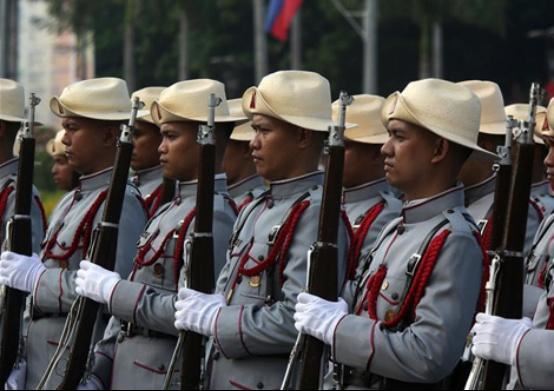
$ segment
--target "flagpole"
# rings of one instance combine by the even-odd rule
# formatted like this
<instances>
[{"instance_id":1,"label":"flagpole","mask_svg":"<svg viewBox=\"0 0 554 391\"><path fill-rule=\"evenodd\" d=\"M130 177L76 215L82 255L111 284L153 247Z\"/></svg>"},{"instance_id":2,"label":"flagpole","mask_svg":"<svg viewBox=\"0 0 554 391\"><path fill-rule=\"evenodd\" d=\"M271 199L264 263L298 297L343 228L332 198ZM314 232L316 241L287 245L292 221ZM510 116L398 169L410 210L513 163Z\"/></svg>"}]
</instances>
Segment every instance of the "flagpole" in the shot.
<instances>
[{"instance_id":1,"label":"flagpole","mask_svg":"<svg viewBox=\"0 0 554 391\"><path fill-rule=\"evenodd\" d=\"M298 9L293 19L291 26L290 56L291 69L299 70L302 69L302 48L301 13L301 9Z\"/></svg>"},{"instance_id":2,"label":"flagpole","mask_svg":"<svg viewBox=\"0 0 554 391\"><path fill-rule=\"evenodd\" d=\"M254 15L254 36L255 58L255 83L258 84L263 77L268 73L268 65L267 44L266 35L264 29L264 18L266 11L266 7L265 0L252 0Z\"/></svg>"}]
</instances>

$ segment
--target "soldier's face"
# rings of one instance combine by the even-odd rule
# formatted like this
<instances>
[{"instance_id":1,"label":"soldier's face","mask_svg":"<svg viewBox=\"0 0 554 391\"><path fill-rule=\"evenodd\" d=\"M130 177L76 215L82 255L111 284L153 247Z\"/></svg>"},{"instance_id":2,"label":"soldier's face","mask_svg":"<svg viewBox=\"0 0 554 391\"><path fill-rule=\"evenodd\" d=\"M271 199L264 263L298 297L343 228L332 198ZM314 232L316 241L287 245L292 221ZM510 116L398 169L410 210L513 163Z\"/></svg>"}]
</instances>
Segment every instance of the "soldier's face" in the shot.
<instances>
[{"instance_id":1,"label":"soldier's face","mask_svg":"<svg viewBox=\"0 0 554 391\"><path fill-rule=\"evenodd\" d=\"M279 120L263 115L255 114L252 120L252 126L255 131L255 136L250 143L252 151L252 157L258 174L267 180L271 181L291 178L295 176L296 162L297 157L304 152L298 148L298 138L296 132L299 128Z\"/></svg>"},{"instance_id":2,"label":"soldier's face","mask_svg":"<svg viewBox=\"0 0 554 391\"><path fill-rule=\"evenodd\" d=\"M223 164L223 169L227 176L228 184L232 185L245 177L254 173L255 169L253 165L249 143L244 141L229 140L226 146L222 164Z\"/></svg>"},{"instance_id":3,"label":"soldier's face","mask_svg":"<svg viewBox=\"0 0 554 391\"><path fill-rule=\"evenodd\" d=\"M350 141L346 138L345 143L345 151L343 177L343 185L347 188L357 186L383 177L384 174L383 169L383 157L380 152L380 145L373 145Z\"/></svg>"},{"instance_id":4,"label":"soldier's face","mask_svg":"<svg viewBox=\"0 0 554 391\"><path fill-rule=\"evenodd\" d=\"M133 143L134 145L131 164L132 169L136 171L150 168L160 164L160 155L158 151L162 138L159 128L156 126L147 122L141 121L137 121L135 125L135 131L133 137Z\"/></svg>"},{"instance_id":5,"label":"soldier's face","mask_svg":"<svg viewBox=\"0 0 554 391\"><path fill-rule=\"evenodd\" d=\"M64 118L62 125L65 130L65 132L62 142L66 147L66 155L69 165L77 172L81 174L90 174L106 168L113 164L117 136L119 132L116 124L84 118L74 117L76 118Z\"/></svg>"},{"instance_id":6,"label":"soldier's face","mask_svg":"<svg viewBox=\"0 0 554 391\"><path fill-rule=\"evenodd\" d=\"M73 186L73 182L74 172L72 168L69 164L66 156L62 155L54 156L54 163L51 170L54 182L58 188L62 190L67 191L71 190Z\"/></svg>"},{"instance_id":7,"label":"soldier's face","mask_svg":"<svg viewBox=\"0 0 554 391\"><path fill-rule=\"evenodd\" d=\"M172 122L161 125L162 141L158 149L160 156L160 162L162 166L164 176L168 178L184 181L197 179L198 174L198 158L200 147L196 140L198 127L198 123L192 122Z\"/></svg>"},{"instance_id":8,"label":"soldier's face","mask_svg":"<svg viewBox=\"0 0 554 391\"><path fill-rule=\"evenodd\" d=\"M550 187L554 189L554 138L548 138L544 138L545 143L548 147L548 153L544 160L544 164L546 169L546 175L550 185Z\"/></svg>"},{"instance_id":9,"label":"soldier's face","mask_svg":"<svg viewBox=\"0 0 554 391\"><path fill-rule=\"evenodd\" d=\"M411 194L419 192L422 187L425 187L425 181L432 167L435 148L437 137L430 132L417 126L401 120L391 120L388 125L389 139L381 148L381 152L384 156L384 166L385 176L388 182L406 194Z\"/></svg>"}]
</instances>

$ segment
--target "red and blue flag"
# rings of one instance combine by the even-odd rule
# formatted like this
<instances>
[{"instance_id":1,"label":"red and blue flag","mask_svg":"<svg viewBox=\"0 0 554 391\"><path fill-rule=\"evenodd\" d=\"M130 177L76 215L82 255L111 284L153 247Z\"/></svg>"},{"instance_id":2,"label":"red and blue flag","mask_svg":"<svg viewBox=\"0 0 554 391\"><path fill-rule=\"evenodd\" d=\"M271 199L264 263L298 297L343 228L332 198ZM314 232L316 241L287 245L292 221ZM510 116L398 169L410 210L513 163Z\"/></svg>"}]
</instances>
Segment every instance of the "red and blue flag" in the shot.
<instances>
[{"instance_id":1,"label":"red and blue flag","mask_svg":"<svg viewBox=\"0 0 554 391\"><path fill-rule=\"evenodd\" d=\"M265 31L270 34L275 38L283 42L287 40L289 27L296 13L302 4L302 0L271 0L268 9L265 22Z\"/></svg>"}]
</instances>

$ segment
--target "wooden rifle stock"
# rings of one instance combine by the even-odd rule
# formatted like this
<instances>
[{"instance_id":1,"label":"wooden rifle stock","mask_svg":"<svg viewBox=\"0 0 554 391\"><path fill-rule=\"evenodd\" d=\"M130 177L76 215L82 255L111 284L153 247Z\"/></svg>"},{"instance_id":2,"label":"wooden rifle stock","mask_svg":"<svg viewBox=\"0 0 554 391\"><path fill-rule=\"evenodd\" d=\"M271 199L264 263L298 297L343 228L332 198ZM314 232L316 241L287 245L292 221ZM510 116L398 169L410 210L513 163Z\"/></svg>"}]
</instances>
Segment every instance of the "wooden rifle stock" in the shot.
<instances>
[{"instance_id":1,"label":"wooden rifle stock","mask_svg":"<svg viewBox=\"0 0 554 391\"><path fill-rule=\"evenodd\" d=\"M35 122L34 117L35 108L41 100L33 93L30 98L29 119L22 124L23 128L19 136L21 141L19 162L15 196L15 213L8 224L8 233L7 240L10 251L27 256L32 256L32 229L31 208L33 197L33 179L35 148L35 140L32 133ZM4 312L2 316L2 329L0 349L0 384L4 385L17 359L19 348L21 319L26 293L15 289L6 287L6 291L4 299Z\"/></svg>"},{"instance_id":2,"label":"wooden rifle stock","mask_svg":"<svg viewBox=\"0 0 554 391\"><path fill-rule=\"evenodd\" d=\"M113 271L116 262L117 244L120 220L128 178L129 170L133 148L132 137L137 112L141 107L142 103L137 97L133 103L133 111L128 125L123 127L118 147L115 165L102 221L95 232L95 237L91 247L92 251L91 262L96 264L108 270ZM58 385L59 390L70 389L76 389L84 374L87 365L92 337L97 316L102 306L89 298L78 297L76 320L74 325L76 332L70 351L62 382Z\"/></svg>"},{"instance_id":3,"label":"wooden rifle stock","mask_svg":"<svg viewBox=\"0 0 554 391\"><path fill-rule=\"evenodd\" d=\"M200 145L199 166L200 168L196 198L196 212L194 230L191 238L186 243L187 251L185 270L186 268L186 286L203 293L213 293L215 275L214 268L213 229L213 210L215 166L215 109L222 100L211 93L208 104L209 116L207 125L199 127L198 140ZM181 390L196 389L200 388L203 381L203 365L204 351L203 346L204 336L190 331L180 333L179 337L182 341Z\"/></svg>"},{"instance_id":4,"label":"wooden rifle stock","mask_svg":"<svg viewBox=\"0 0 554 391\"><path fill-rule=\"evenodd\" d=\"M522 317L524 272L524 257L523 253L526 233L534 149L533 134L535 126L535 118L540 86L534 83L531 87L530 100L530 110L529 121L520 125L519 134L514 147L514 163L505 224L505 231L503 235L500 255L502 259L495 286L492 314L506 318L517 319ZM506 365L489 361L485 364L484 377L484 390L501 389L507 369Z\"/></svg>"},{"instance_id":5,"label":"wooden rifle stock","mask_svg":"<svg viewBox=\"0 0 554 391\"><path fill-rule=\"evenodd\" d=\"M344 147L343 134L345 126L345 118L346 106L350 104L353 99L344 92L340 93L340 114L338 126L330 128L329 157L327 164L320 215L317 241L312 247L309 258L307 291L326 300L337 301L338 291L337 281L338 277L338 254L337 245L341 206L342 192L342 182L344 162ZM299 367L298 388L304 390L319 389L320 373L324 348L324 342L310 336L304 336L303 344L299 359Z\"/></svg>"}]
</instances>

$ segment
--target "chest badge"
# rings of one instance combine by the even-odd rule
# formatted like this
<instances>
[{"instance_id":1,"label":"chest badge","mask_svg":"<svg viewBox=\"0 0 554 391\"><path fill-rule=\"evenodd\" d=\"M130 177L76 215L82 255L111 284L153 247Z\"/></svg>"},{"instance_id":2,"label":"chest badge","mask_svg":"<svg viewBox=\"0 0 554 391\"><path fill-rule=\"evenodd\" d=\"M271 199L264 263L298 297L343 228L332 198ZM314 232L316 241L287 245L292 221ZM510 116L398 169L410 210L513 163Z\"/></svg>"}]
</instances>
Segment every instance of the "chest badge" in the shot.
<instances>
[{"instance_id":1,"label":"chest badge","mask_svg":"<svg viewBox=\"0 0 554 391\"><path fill-rule=\"evenodd\" d=\"M390 309L385 312L384 319L385 322L391 322L396 314L394 310Z\"/></svg>"},{"instance_id":2,"label":"chest badge","mask_svg":"<svg viewBox=\"0 0 554 391\"><path fill-rule=\"evenodd\" d=\"M261 279L260 275L256 275L249 278L249 286L253 288L258 288L261 284Z\"/></svg>"}]
</instances>

